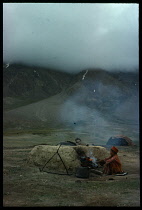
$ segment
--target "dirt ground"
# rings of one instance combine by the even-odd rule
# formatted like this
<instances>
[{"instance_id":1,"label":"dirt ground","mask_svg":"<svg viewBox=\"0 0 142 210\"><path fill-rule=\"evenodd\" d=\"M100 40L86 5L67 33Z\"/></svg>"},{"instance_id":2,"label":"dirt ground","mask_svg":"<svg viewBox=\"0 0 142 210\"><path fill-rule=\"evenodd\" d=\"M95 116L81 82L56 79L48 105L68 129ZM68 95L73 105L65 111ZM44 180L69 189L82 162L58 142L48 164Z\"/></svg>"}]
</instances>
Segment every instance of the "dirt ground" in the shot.
<instances>
[{"instance_id":1,"label":"dirt ground","mask_svg":"<svg viewBox=\"0 0 142 210\"><path fill-rule=\"evenodd\" d=\"M85 179L77 178L74 174L70 176L64 175L51 174L44 172L40 172L38 167L33 167L28 165L27 160L28 155L32 148L34 143L38 144L39 142L32 139L28 136L25 135L25 138L20 136L18 138L12 137L4 137L3 162L3 207L35 207L70 206L114 206L118 207L129 206L140 206L140 176L139 172L140 168L139 153L139 146L129 146L125 147L121 146L118 147L119 151L118 155L119 155L122 165L124 171L128 172L127 176L104 175L102 176L91 173L89 178ZM101 168L97 170L103 170Z\"/></svg>"}]
</instances>

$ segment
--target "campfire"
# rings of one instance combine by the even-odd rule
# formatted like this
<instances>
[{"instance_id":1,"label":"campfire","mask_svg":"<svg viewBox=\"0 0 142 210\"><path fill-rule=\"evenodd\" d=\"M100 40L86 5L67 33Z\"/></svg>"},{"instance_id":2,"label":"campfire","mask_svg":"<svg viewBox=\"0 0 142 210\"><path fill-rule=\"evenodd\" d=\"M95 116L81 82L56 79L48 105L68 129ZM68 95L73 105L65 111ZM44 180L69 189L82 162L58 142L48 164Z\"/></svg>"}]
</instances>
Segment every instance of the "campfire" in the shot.
<instances>
[{"instance_id":1,"label":"campfire","mask_svg":"<svg viewBox=\"0 0 142 210\"><path fill-rule=\"evenodd\" d=\"M94 157L82 157L80 158L81 166L77 168L76 173L76 177L81 178L89 178L90 174L90 172L94 173L98 175L102 175L102 172L95 169L98 168L97 159Z\"/></svg>"},{"instance_id":2,"label":"campfire","mask_svg":"<svg viewBox=\"0 0 142 210\"><path fill-rule=\"evenodd\" d=\"M82 157L80 159L82 168L83 167L96 168L98 167L98 164L96 162L97 159L94 157L89 158L91 157Z\"/></svg>"},{"instance_id":3,"label":"campfire","mask_svg":"<svg viewBox=\"0 0 142 210\"><path fill-rule=\"evenodd\" d=\"M97 158L94 157L92 151L90 150L88 150L87 155L82 148L78 148L77 150L76 148L76 151L78 155L78 159L80 160L81 164L82 167L97 168L98 166L97 162Z\"/></svg>"},{"instance_id":4,"label":"campfire","mask_svg":"<svg viewBox=\"0 0 142 210\"><path fill-rule=\"evenodd\" d=\"M92 172L99 175L102 175L102 172L95 169L98 168L97 160L98 159L94 157L92 151L90 151L89 149L88 154L87 156L84 151L80 148L78 148L77 153L78 153L78 157L80 161L80 164L81 166L77 168L76 173L76 177L83 178L89 178L90 172Z\"/></svg>"}]
</instances>

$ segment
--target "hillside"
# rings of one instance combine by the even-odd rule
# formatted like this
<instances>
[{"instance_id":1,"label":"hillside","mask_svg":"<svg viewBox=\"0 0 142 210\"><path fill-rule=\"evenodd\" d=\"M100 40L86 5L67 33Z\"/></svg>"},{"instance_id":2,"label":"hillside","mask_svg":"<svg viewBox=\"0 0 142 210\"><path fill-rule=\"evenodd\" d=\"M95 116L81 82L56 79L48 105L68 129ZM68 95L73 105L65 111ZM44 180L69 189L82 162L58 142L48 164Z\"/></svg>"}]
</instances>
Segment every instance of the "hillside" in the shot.
<instances>
[{"instance_id":1,"label":"hillside","mask_svg":"<svg viewBox=\"0 0 142 210\"><path fill-rule=\"evenodd\" d=\"M136 126L136 130L138 130L139 108L139 95L138 91L139 84L138 73L110 72L98 69L89 69L88 71L84 70L76 75L66 73L55 70L31 67L16 64L12 64L7 69L4 64L4 74L3 82L4 90L4 130L11 129L19 129L17 130L25 129L58 127L63 128L68 127L72 129L82 130L86 129L87 130L93 129L93 126L100 126L98 127L110 126L109 129L111 129L114 123L121 124L123 128L128 125L132 125Z\"/></svg>"},{"instance_id":2,"label":"hillside","mask_svg":"<svg viewBox=\"0 0 142 210\"><path fill-rule=\"evenodd\" d=\"M8 110L32 103L49 97L61 92L70 82L72 78L72 75L65 73L52 69L48 69L37 67L31 66L27 66L20 64L13 64L8 67L7 68L5 63L3 66L3 87L4 105L4 109Z\"/></svg>"}]
</instances>

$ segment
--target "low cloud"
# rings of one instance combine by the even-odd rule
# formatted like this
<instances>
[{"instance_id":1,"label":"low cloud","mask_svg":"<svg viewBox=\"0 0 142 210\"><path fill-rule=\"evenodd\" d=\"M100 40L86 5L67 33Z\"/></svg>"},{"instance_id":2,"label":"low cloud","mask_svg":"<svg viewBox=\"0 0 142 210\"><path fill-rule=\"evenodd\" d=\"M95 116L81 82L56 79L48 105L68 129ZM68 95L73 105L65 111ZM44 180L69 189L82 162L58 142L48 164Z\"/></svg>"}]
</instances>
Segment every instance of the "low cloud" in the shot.
<instances>
[{"instance_id":1,"label":"low cloud","mask_svg":"<svg viewBox=\"0 0 142 210\"><path fill-rule=\"evenodd\" d=\"M26 64L57 68L67 72L77 72L86 68L102 68L110 70L120 69L127 70L133 70L137 69L139 60L138 55L138 4L95 4L86 4L52 3L3 3L3 30L4 62L12 63L15 62L22 62Z\"/></svg>"}]
</instances>

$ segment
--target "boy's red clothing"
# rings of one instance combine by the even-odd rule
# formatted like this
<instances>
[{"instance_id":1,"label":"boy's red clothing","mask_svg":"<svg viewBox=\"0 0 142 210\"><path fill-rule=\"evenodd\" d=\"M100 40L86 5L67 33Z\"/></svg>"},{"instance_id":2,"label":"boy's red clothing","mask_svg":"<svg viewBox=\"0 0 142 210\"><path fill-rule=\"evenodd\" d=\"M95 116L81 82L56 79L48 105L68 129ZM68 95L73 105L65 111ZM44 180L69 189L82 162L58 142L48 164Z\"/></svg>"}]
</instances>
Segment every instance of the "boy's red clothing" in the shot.
<instances>
[{"instance_id":1,"label":"boy's red clothing","mask_svg":"<svg viewBox=\"0 0 142 210\"><path fill-rule=\"evenodd\" d=\"M105 163L106 162L104 166L103 173L106 174L114 174L122 172L122 166L117 154L113 156L111 156L109 157L104 159Z\"/></svg>"}]
</instances>

